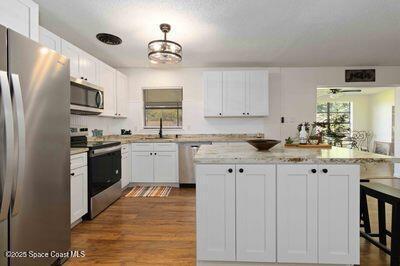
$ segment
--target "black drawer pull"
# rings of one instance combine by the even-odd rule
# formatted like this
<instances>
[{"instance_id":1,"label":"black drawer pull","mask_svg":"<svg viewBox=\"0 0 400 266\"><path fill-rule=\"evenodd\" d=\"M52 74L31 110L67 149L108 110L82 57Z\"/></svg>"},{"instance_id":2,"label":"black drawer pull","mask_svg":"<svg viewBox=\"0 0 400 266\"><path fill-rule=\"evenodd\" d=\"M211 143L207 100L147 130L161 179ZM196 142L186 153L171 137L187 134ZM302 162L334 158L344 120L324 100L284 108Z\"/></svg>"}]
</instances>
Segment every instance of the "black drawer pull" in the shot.
<instances>
[{"instance_id":1,"label":"black drawer pull","mask_svg":"<svg viewBox=\"0 0 400 266\"><path fill-rule=\"evenodd\" d=\"M150 155L153 155L151 152Z\"/></svg>"},{"instance_id":2,"label":"black drawer pull","mask_svg":"<svg viewBox=\"0 0 400 266\"><path fill-rule=\"evenodd\" d=\"M316 169L312 169L311 172L315 174L317 171Z\"/></svg>"},{"instance_id":3,"label":"black drawer pull","mask_svg":"<svg viewBox=\"0 0 400 266\"><path fill-rule=\"evenodd\" d=\"M245 172L244 171L244 169L240 168L239 171L241 173Z\"/></svg>"},{"instance_id":4,"label":"black drawer pull","mask_svg":"<svg viewBox=\"0 0 400 266\"><path fill-rule=\"evenodd\" d=\"M228 171L230 173L234 172L233 171L233 169L229 168Z\"/></svg>"},{"instance_id":5,"label":"black drawer pull","mask_svg":"<svg viewBox=\"0 0 400 266\"><path fill-rule=\"evenodd\" d=\"M328 169L322 169L322 172L326 174L327 172L328 174Z\"/></svg>"},{"instance_id":6,"label":"black drawer pull","mask_svg":"<svg viewBox=\"0 0 400 266\"><path fill-rule=\"evenodd\" d=\"M76 174L74 173L69 174L72 176L73 176Z\"/></svg>"}]
</instances>

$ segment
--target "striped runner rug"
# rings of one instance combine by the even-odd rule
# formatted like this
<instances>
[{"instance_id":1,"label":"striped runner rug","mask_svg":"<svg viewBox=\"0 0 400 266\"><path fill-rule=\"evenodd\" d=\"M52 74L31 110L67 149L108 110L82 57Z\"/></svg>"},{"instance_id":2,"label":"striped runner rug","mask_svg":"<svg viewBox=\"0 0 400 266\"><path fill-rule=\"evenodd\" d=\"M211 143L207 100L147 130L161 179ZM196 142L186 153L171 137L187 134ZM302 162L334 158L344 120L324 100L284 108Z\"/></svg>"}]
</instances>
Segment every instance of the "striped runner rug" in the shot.
<instances>
[{"instance_id":1,"label":"striped runner rug","mask_svg":"<svg viewBox=\"0 0 400 266\"><path fill-rule=\"evenodd\" d=\"M124 196L126 197L168 197L171 191L172 187L162 186L134 186L131 191Z\"/></svg>"}]
</instances>

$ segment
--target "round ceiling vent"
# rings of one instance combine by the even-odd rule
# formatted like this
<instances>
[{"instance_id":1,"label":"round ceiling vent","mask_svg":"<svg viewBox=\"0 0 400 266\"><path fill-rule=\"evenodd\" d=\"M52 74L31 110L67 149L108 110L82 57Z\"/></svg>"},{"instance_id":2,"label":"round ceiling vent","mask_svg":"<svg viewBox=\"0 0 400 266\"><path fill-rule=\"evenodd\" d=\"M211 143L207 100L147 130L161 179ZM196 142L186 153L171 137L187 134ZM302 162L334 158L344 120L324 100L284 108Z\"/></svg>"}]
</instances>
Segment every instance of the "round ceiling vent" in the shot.
<instances>
[{"instance_id":1,"label":"round ceiling vent","mask_svg":"<svg viewBox=\"0 0 400 266\"><path fill-rule=\"evenodd\" d=\"M105 33L98 33L96 36L97 39L102 42L109 45L118 45L122 43L122 39L117 36L111 34Z\"/></svg>"}]
</instances>

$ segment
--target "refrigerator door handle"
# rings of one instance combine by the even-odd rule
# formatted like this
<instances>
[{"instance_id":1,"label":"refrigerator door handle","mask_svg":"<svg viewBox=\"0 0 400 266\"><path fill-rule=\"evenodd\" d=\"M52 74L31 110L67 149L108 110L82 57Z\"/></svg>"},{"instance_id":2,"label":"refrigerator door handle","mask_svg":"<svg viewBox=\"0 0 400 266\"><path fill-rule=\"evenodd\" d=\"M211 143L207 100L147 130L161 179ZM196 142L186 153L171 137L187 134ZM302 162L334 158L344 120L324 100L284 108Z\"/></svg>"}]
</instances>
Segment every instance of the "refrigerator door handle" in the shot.
<instances>
[{"instance_id":1,"label":"refrigerator door handle","mask_svg":"<svg viewBox=\"0 0 400 266\"><path fill-rule=\"evenodd\" d=\"M0 221L7 219L10 205L12 190L13 180L13 171L14 149L14 139L13 116L13 111L12 107L11 98L10 88L8 80L7 72L3 71L0 71L0 87L1 101L2 111L4 115L5 139L5 153L3 161L4 162L4 166L0 175L0 187L1 191L0 198Z\"/></svg>"},{"instance_id":2,"label":"refrigerator door handle","mask_svg":"<svg viewBox=\"0 0 400 266\"><path fill-rule=\"evenodd\" d=\"M23 106L22 93L19 76L16 74L11 74L11 86L13 94L12 100L15 108L16 114L17 126L16 130L18 137L17 141L18 145L18 160L16 165L16 169L14 173L13 189L12 196L12 215L14 216L18 214L20 205L22 180L23 180L25 172L26 143L25 142L26 135L25 128L24 108Z\"/></svg>"}]
</instances>

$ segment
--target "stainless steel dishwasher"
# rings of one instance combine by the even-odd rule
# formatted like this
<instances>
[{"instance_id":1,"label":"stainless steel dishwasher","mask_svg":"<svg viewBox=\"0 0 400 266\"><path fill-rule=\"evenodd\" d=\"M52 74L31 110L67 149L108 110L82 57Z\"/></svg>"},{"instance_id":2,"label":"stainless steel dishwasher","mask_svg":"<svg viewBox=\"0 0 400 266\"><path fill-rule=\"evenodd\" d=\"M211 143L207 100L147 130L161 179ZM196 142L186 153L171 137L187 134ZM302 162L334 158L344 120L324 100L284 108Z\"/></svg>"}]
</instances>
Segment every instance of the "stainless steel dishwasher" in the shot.
<instances>
[{"instance_id":1,"label":"stainless steel dishwasher","mask_svg":"<svg viewBox=\"0 0 400 266\"><path fill-rule=\"evenodd\" d=\"M179 183L182 184L194 184L196 183L195 178L194 161L194 157L196 153L201 145L210 145L213 143L211 142L190 142L186 143L179 143Z\"/></svg>"}]
</instances>

